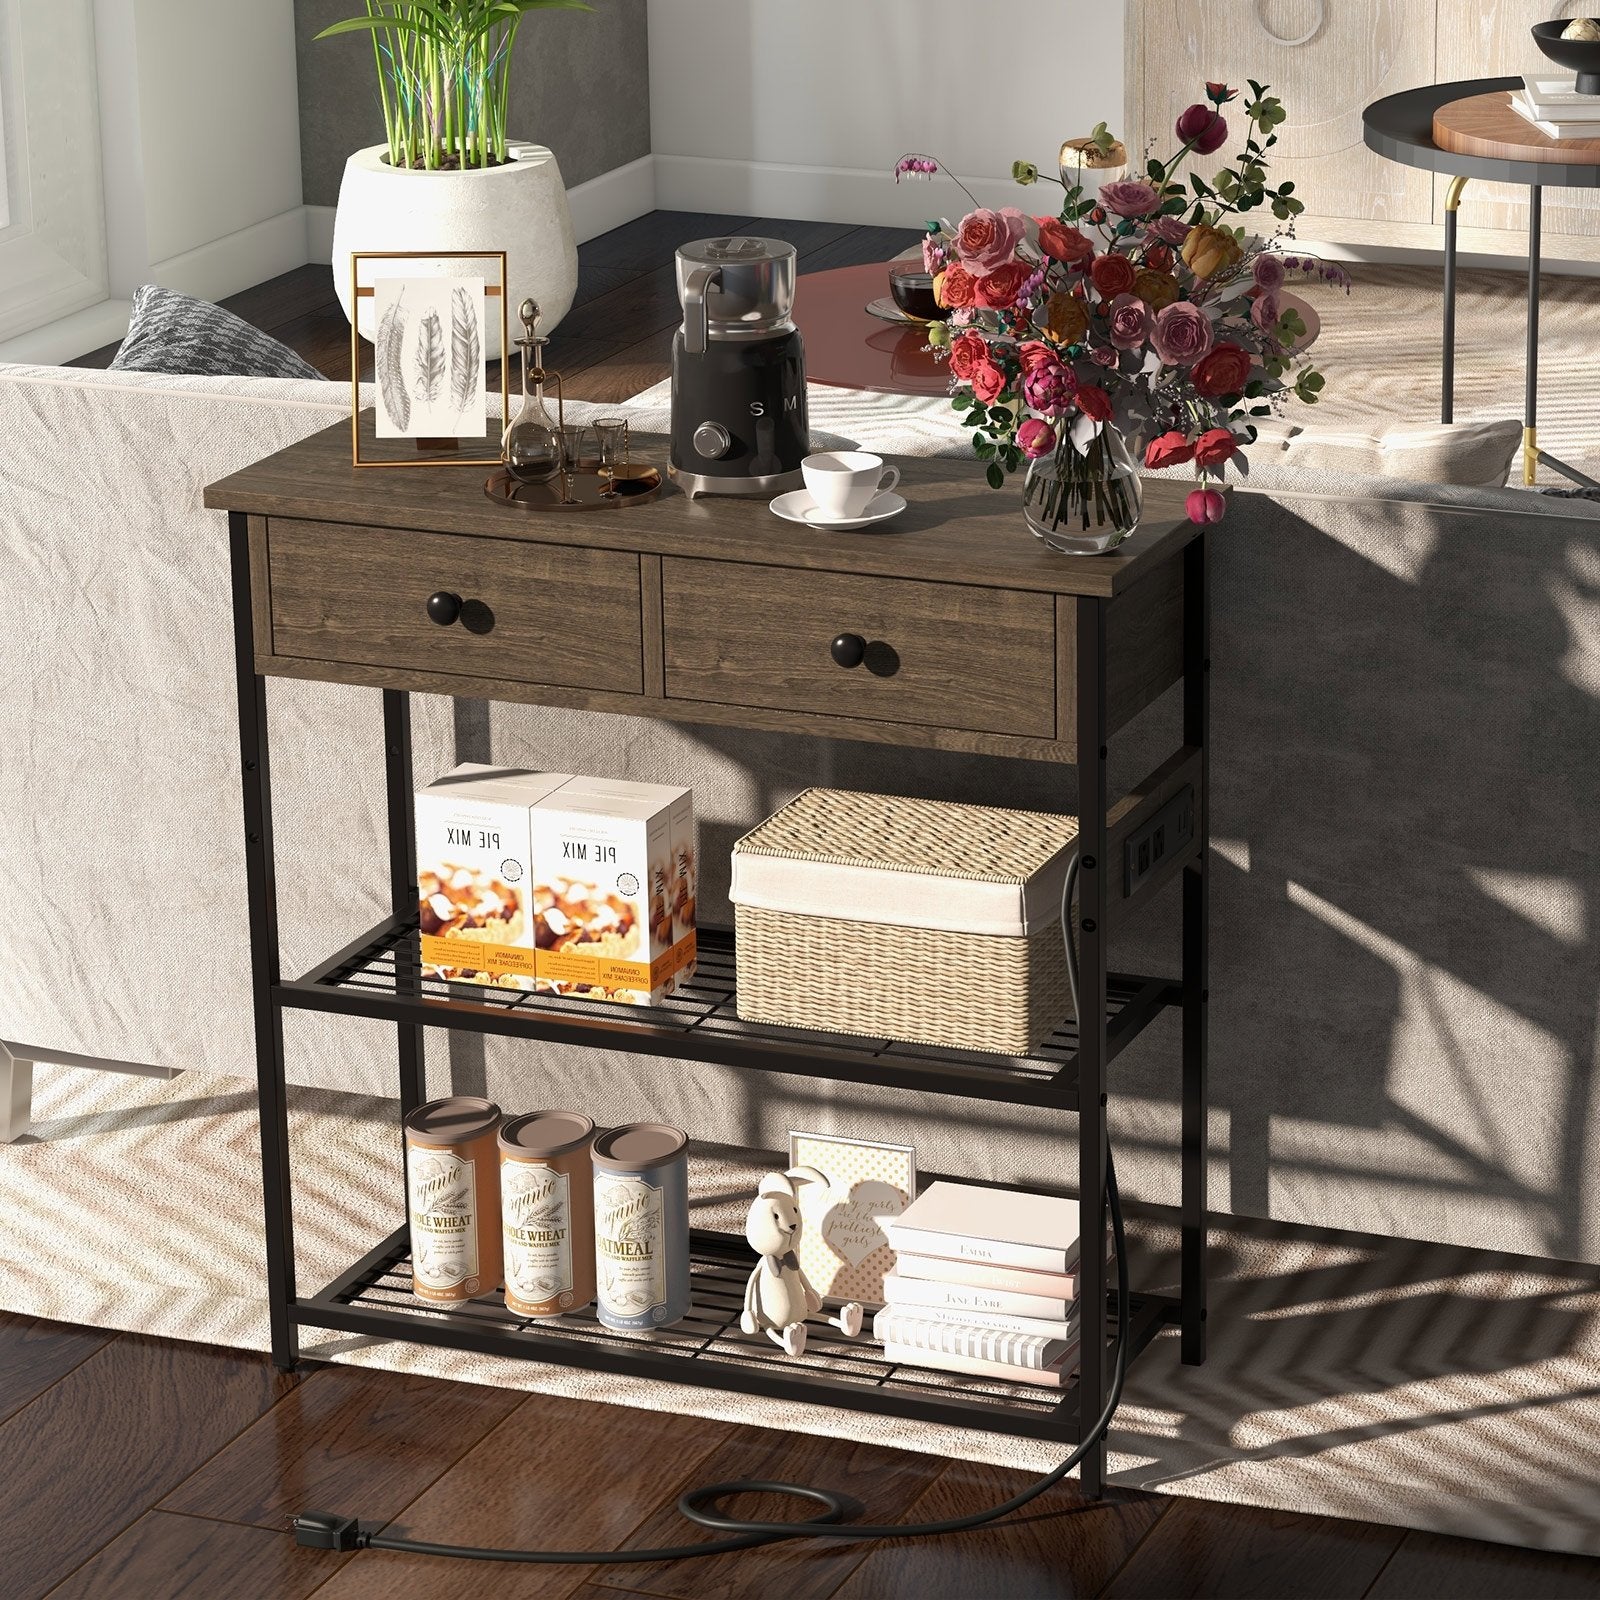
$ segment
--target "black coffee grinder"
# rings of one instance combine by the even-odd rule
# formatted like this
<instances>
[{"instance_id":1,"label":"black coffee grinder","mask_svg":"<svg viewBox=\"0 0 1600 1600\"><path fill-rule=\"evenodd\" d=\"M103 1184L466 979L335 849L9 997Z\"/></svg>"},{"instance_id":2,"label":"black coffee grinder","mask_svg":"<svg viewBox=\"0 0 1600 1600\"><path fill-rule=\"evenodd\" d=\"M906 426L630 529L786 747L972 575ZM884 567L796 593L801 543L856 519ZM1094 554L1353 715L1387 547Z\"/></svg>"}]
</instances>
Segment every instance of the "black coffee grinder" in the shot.
<instances>
[{"instance_id":1,"label":"black coffee grinder","mask_svg":"<svg viewBox=\"0 0 1600 1600\"><path fill-rule=\"evenodd\" d=\"M723 237L692 242L676 251L677 284L684 320L673 341L670 475L688 494L773 495L801 487L800 465L809 448L802 340L791 319L796 273L796 250L784 241L747 237Z\"/></svg>"}]
</instances>

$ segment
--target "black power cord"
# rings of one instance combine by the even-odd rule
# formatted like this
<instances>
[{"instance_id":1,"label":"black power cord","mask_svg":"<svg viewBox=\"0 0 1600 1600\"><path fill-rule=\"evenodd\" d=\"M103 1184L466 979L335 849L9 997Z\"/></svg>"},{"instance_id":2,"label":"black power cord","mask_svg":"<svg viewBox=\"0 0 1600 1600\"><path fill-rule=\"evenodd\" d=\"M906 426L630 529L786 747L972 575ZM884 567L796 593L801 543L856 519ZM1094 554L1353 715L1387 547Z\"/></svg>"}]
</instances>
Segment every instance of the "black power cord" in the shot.
<instances>
[{"instance_id":1,"label":"black power cord","mask_svg":"<svg viewBox=\"0 0 1600 1600\"><path fill-rule=\"evenodd\" d=\"M1130 1295L1123 1220L1113 1161L1106 1150L1106 1200L1111 1223L1116 1267L1118 1336L1110 1386L1103 1412L1073 1451L1054 1469L1003 1503L964 1516L923 1523L843 1524L849 1508L844 1496L825 1489L777 1481L733 1480L692 1488L679 1497L677 1508L686 1520L732 1537L689 1545L602 1551L534 1551L435 1543L362 1530L356 1518L312 1511L295 1516L291 1524L297 1545L345 1551L372 1549L445 1557L529 1564L630 1564L698 1558L800 1538L822 1538L852 1541L934 1537L986 1526L1022 1508L1061 1481L1106 1434L1120 1401L1127 1369ZM778 1494L815 1503L823 1509L799 1522L763 1522L728 1516L713 1508L729 1496L748 1493ZM1074 1010L1081 1017L1076 953L1071 936L1070 903L1079 865L1076 851L1069 863L1062 891L1062 924Z\"/></svg>"}]
</instances>

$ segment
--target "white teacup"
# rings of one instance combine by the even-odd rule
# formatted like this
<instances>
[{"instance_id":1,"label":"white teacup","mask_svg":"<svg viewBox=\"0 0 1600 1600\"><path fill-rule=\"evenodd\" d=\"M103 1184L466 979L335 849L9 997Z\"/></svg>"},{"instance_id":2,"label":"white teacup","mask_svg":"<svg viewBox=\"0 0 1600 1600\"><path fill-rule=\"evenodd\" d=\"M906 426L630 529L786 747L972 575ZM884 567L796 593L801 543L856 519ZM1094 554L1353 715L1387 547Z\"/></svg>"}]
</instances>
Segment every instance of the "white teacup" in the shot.
<instances>
[{"instance_id":1,"label":"white teacup","mask_svg":"<svg viewBox=\"0 0 1600 1600\"><path fill-rule=\"evenodd\" d=\"M876 496L891 490L899 483L899 468L887 467L879 456L864 452L825 452L809 455L802 460L801 468L806 489L825 517L842 521L860 517Z\"/></svg>"}]
</instances>

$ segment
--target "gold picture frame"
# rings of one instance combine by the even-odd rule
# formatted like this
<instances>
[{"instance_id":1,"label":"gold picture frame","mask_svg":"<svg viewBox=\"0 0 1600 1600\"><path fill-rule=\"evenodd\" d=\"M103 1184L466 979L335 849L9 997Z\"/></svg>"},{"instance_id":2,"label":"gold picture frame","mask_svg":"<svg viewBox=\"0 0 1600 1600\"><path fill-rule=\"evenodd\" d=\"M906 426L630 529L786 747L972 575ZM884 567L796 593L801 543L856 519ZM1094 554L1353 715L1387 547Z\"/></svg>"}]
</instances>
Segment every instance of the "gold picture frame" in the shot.
<instances>
[{"instance_id":1,"label":"gold picture frame","mask_svg":"<svg viewBox=\"0 0 1600 1600\"><path fill-rule=\"evenodd\" d=\"M350 316L352 408L352 466L358 468L474 467L497 466L502 462L498 449L490 456L463 454L458 440L418 439L410 442L419 453L381 459L363 454L361 426L359 302L375 295L372 284L361 284L361 262L418 260L498 263L498 282L485 281L485 299L498 300L500 333L500 388L502 400L501 428L505 426L509 411L509 334L507 256L505 251L393 250L350 252L351 311ZM421 454L431 448L435 454Z\"/></svg>"}]
</instances>

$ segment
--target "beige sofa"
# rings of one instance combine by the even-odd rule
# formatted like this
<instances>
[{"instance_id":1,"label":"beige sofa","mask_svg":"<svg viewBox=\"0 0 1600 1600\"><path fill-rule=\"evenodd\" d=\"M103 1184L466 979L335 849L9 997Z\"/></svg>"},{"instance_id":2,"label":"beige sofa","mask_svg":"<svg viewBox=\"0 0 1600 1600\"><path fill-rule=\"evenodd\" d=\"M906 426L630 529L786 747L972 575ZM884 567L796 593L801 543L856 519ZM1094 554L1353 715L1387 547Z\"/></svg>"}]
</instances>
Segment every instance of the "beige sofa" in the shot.
<instances>
[{"instance_id":1,"label":"beige sofa","mask_svg":"<svg viewBox=\"0 0 1600 1600\"><path fill-rule=\"evenodd\" d=\"M1456 490L1274 470L1264 461L1214 536L1213 1200L1222 1210L1600 1261L1600 1170L1593 1166L1600 874L1594 791L1600 768L1600 512L1511 490ZM0 368L0 554L9 602L0 644L0 1035L17 1059L86 1059L220 1074L252 1073L225 520L199 508L203 484L344 415L348 396L331 386ZM419 782L459 757L692 784L702 824L705 916L726 920L726 851L737 833L809 782L1071 808L1059 771L1020 763L419 697L414 707ZM820 1128L913 1141L925 1166L1024 1179L1057 1173L1069 1118L951 1101L932 1102L648 1059L429 1034L430 1086L492 1092L508 1108L565 1101L605 1119L667 1117L710 1139L774 1146L789 1128ZM382 916L385 858L378 694L275 680L270 690L284 968L302 971ZM1173 1199L1178 1118L1172 1032L1162 1022L1115 1064L1112 1127L1126 1188L1147 1198ZM392 1029L293 1014L287 1040L292 1080L393 1094ZM884 450L964 451L942 404L815 389L814 423ZM1131 782L1175 731L1171 699L1113 745L1114 776ZM1113 955L1120 966L1170 961L1156 918Z\"/></svg>"}]
</instances>

